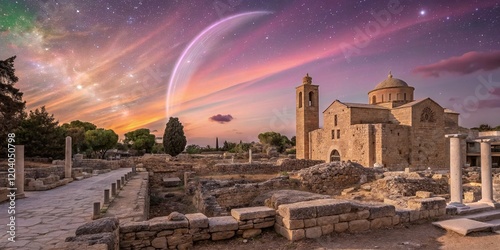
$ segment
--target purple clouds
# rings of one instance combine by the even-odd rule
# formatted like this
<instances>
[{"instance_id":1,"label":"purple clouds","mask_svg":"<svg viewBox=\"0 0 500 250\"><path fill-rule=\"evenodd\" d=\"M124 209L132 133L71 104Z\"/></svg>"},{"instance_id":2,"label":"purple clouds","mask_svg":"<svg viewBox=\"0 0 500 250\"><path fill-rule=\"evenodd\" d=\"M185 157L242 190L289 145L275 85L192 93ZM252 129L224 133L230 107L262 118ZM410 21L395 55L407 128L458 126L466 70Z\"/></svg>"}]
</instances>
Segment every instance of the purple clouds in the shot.
<instances>
[{"instance_id":1,"label":"purple clouds","mask_svg":"<svg viewBox=\"0 0 500 250\"><path fill-rule=\"evenodd\" d=\"M230 114L224 115L218 114L209 118L210 121L218 122L222 124L232 121L234 119Z\"/></svg>"},{"instance_id":2,"label":"purple clouds","mask_svg":"<svg viewBox=\"0 0 500 250\"><path fill-rule=\"evenodd\" d=\"M500 51L486 52L482 52L472 51L464 54L460 56L445 59L433 64L416 67L413 71L415 73L420 73L428 77L439 77L441 74L446 72L459 74L462 75L469 74L479 70L489 71L495 69L500 68Z\"/></svg>"}]
</instances>

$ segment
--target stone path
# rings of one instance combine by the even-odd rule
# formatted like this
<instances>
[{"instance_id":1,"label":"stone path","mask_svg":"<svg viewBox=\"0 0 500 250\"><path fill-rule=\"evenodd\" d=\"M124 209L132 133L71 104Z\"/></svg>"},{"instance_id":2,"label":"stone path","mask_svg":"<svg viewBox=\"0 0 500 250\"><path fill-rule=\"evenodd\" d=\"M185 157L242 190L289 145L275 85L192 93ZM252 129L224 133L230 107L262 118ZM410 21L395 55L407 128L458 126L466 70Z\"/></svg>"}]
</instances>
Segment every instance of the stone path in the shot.
<instances>
[{"instance_id":1,"label":"stone path","mask_svg":"<svg viewBox=\"0 0 500 250\"><path fill-rule=\"evenodd\" d=\"M79 181L75 181L66 185L51 190L34 192L25 192L27 198L16 200L16 242L9 242L7 233L8 229L9 217L8 210L9 204L5 202L0 205L0 249L49 249L54 245L65 240L66 237L73 236L77 227L91 220L93 208L93 202L103 202L103 189L111 189L111 183L115 182L122 176L132 170L128 168L123 168L104 174L103 174Z\"/></svg>"}]
</instances>

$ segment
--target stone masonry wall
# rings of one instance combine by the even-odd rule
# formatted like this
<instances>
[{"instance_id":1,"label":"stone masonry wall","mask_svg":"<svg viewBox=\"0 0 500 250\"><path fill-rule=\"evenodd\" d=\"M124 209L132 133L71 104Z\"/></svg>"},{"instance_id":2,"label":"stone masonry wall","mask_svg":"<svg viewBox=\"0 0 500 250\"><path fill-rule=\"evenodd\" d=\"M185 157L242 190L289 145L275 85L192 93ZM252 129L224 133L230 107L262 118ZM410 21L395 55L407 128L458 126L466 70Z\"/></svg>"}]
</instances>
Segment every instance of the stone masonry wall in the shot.
<instances>
[{"instance_id":1,"label":"stone masonry wall","mask_svg":"<svg viewBox=\"0 0 500 250\"><path fill-rule=\"evenodd\" d=\"M202 213L188 214L184 215L176 212L174 212L168 216L155 218L148 221L126 223L120 226L120 249L144 249L148 248L155 249L191 249L195 241L206 240L222 240L231 238L236 235L240 235L244 238L251 238L261 233L263 228L273 227L275 220L275 210L265 207L249 207L251 208L233 209L230 216L213 217L209 218Z\"/></svg>"},{"instance_id":2,"label":"stone masonry wall","mask_svg":"<svg viewBox=\"0 0 500 250\"><path fill-rule=\"evenodd\" d=\"M293 189L299 188L299 182L295 180L291 179L286 176L277 177L264 182L256 183L251 183L224 181L200 181L194 194L193 199L193 203L199 211L210 217L213 216L227 215L231 209L249 206L255 198L261 195L274 190Z\"/></svg>"},{"instance_id":3,"label":"stone masonry wall","mask_svg":"<svg viewBox=\"0 0 500 250\"><path fill-rule=\"evenodd\" d=\"M277 211L275 227L275 231L289 240L294 241L306 238L317 238L335 232L339 233L344 232L356 233L383 228L391 228L396 225L421 220L434 218L446 214L446 203L444 198L428 198L426 199L416 199L409 202L410 209L400 210L396 210L394 206L385 204L365 204L333 199L324 199L280 205Z\"/></svg>"},{"instance_id":4,"label":"stone masonry wall","mask_svg":"<svg viewBox=\"0 0 500 250\"><path fill-rule=\"evenodd\" d=\"M212 166L205 166L195 169L197 175L226 174L270 174L284 172L288 172L310 167L324 162L317 160L291 159L279 159L276 164L255 162L253 163L246 163L230 164L224 163L216 164Z\"/></svg>"}]
</instances>

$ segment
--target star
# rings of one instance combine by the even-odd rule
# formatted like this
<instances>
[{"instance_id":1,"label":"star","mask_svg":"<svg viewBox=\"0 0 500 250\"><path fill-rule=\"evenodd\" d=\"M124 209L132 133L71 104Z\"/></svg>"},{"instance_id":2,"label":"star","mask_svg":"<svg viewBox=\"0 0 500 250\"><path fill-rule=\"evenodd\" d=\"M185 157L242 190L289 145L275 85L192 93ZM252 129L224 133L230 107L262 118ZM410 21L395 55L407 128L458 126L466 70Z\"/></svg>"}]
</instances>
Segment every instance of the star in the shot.
<instances>
[{"instance_id":1,"label":"star","mask_svg":"<svg viewBox=\"0 0 500 250\"><path fill-rule=\"evenodd\" d=\"M419 14L422 16L424 16L426 13L426 11L424 10L420 10Z\"/></svg>"}]
</instances>

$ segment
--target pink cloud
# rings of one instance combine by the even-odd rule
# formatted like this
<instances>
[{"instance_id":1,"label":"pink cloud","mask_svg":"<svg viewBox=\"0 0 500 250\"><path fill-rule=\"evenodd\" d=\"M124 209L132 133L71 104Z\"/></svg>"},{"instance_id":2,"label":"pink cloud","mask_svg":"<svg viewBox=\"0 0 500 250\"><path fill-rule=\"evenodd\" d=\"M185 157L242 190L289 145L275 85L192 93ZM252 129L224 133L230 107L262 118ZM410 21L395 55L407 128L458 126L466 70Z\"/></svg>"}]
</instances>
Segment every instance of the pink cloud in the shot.
<instances>
[{"instance_id":1,"label":"pink cloud","mask_svg":"<svg viewBox=\"0 0 500 250\"><path fill-rule=\"evenodd\" d=\"M495 95L500 96L500 88L495 88L489 92L492 94Z\"/></svg>"},{"instance_id":2,"label":"pink cloud","mask_svg":"<svg viewBox=\"0 0 500 250\"><path fill-rule=\"evenodd\" d=\"M479 70L489 71L495 69L500 68L500 51L486 52L482 52L472 51L464 54L463 55L442 60L436 63L428 65L420 66L414 69L413 72L422 74L428 77L439 77L441 74L446 72L459 74L462 75L469 74Z\"/></svg>"},{"instance_id":3,"label":"pink cloud","mask_svg":"<svg viewBox=\"0 0 500 250\"><path fill-rule=\"evenodd\" d=\"M489 108L500 108L500 102L497 100L492 99L488 100L483 100L479 101L478 109Z\"/></svg>"}]
</instances>

